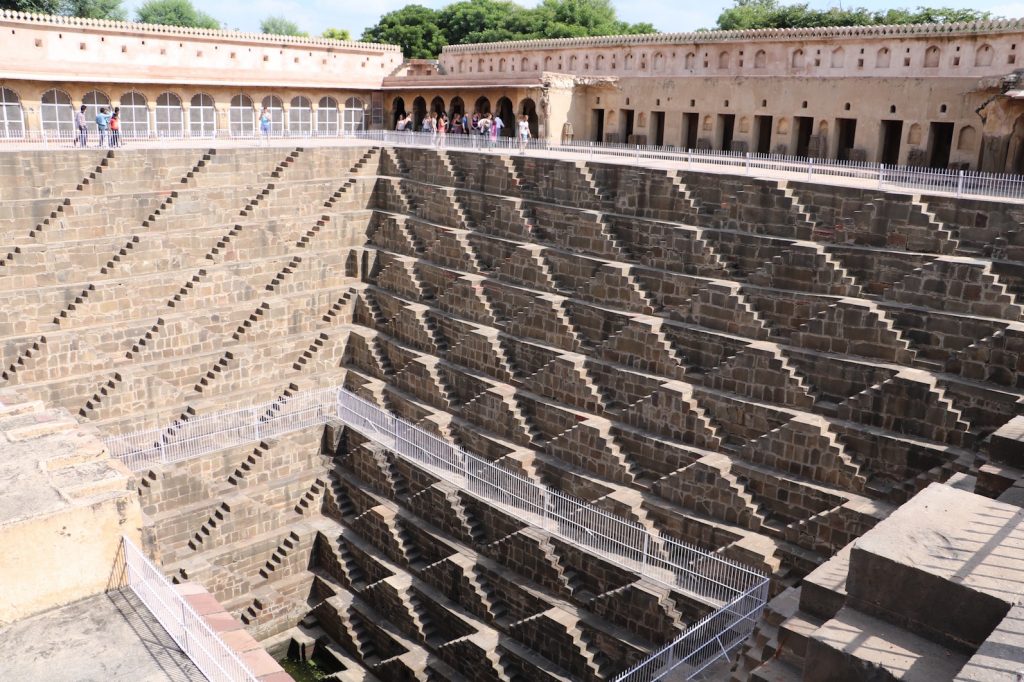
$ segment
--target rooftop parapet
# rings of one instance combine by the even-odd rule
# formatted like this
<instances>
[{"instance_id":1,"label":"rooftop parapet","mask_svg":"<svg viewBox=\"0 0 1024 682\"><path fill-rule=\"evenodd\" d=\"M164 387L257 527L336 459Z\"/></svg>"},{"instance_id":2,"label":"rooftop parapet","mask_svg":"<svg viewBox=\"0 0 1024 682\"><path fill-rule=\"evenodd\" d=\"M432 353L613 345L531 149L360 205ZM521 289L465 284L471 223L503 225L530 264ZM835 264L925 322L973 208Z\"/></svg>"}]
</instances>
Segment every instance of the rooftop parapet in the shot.
<instances>
[{"instance_id":1,"label":"rooftop parapet","mask_svg":"<svg viewBox=\"0 0 1024 682\"><path fill-rule=\"evenodd\" d=\"M826 39L831 40L877 38L949 37L1024 32L1024 19L1001 19L981 22L966 22L943 24L917 24L778 29L758 29L723 31L703 31L605 36L498 42L445 46L442 50L443 55L465 54L506 50L541 49L555 49L571 47L599 47L637 45L744 42L766 42L816 40Z\"/></svg>"}]
</instances>

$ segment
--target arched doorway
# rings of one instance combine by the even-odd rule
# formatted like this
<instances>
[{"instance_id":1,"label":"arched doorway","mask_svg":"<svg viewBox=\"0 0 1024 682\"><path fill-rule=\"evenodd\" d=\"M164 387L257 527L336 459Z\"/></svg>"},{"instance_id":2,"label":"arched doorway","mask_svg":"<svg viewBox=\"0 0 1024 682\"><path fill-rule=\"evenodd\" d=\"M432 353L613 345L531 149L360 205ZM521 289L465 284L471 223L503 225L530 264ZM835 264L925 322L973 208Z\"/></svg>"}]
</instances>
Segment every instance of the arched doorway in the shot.
<instances>
[{"instance_id":1,"label":"arched doorway","mask_svg":"<svg viewBox=\"0 0 1024 682\"><path fill-rule=\"evenodd\" d=\"M216 112L214 99L206 93L198 93L191 98L190 103L189 117L190 135L206 137L214 135L216 131Z\"/></svg>"},{"instance_id":2,"label":"arched doorway","mask_svg":"<svg viewBox=\"0 0 1024 682\"><path fill-rule=\"evenodd\" d=\"M229 131L232 136L249 136L253 134L255 129L255 113L253 107L253 101L248 95L242 94L238 94L231 98L229 110Z\"/></svg>"},{"instance_id":3,"label":"arched doorway","mask_svg":"<svg viewBox=\"0 0 1024 682\"><path fill-rule=\"evenodd\" d=\"M0 138L8 138L23 137L25 128L23 110L19 96L13 90L6 88L0 88Z\"/></svg>"},{"instance_id":4,"label":"arched doorway","mask_svg":"<svg viewBox=\"0 0 1024 682\"><path fill-rule=\"evenodd\" d=\"M455 97L451 100L450 107L450 113L453 118L457 116L462 116L465 112L465 105L461 97Z\"/></svg>"},{"instance_id":5,"label":"arched doorway","mask_svg":"<svg viewBox=\"0 0 1024 682\"><path fill-rule=\"evenodd\" d=\"M1006 172L1019 174L1024 172L1024 113L1016 119L1008 146L1005 168Z\"/></svg>"},{"instance_id":6,"label":"arched doorway","mask_svg":"<svg viewBox=\"0 0 1024 682\"><path fill-rule=\"evenodd\" d=\"M122 134L131 137L149 137L149 112L145 96L138 92L132 91L122 95L119 102Z\"/></svg>"},{"instance_id":7,"label":"arched doorway","mask_svg":"<svg viewBox=\"0 0 1024 682\"><path fill-rule=\"evenodd\" d=\"M326 95L319 100L317 112L317 131L319 135L337 135L339 132L339 105L336 99Z\"/></svg>"},{"instance_id":8,"label":"arched doorway","mask_svg":"<svg viewBox=\"0 0 1024 682\"><path fill-rule=\"evenodd\" d=\"M476 100L475 105L475 112L481 115L491 112L491 105L489 100L487 97L481 96Z\"/></svg>"},{"instance_id":9,"label":"arched doorway","mask_svg":"<svg viewBox=\"0 0 1024 682\"><path fill-rule=\"evenodd\" d=\"M303 96L298 96L293 98L290 104L289 117L289 133L295 135L309 135L312 131L312 110L311 101L307 98Z\"/></svg>"},{"instance_id":10,"label":"arched doorway","mask_svg":"<svg viewBox=\"0 0 1024 682\"><path fill-rule=\"evenodd\" d=\"M43 94L41 100L41 122L44 130L70 131L74 129L74 110L70 96L62 90L50 89Z\"/></svg>"},{"instance_id":11,"label":"arched doorway","mask_svg":"<svg viewBox=\"0 0 1024 682\"><path fill-rule=\"evenodd\" d=\"M425 118L427 112L425 99L422 97L417 97L413 103L413 116L414 130L418 132L421 128L423 119Z\"/></svg>"},{"instance_id":12,"label":"arched doorway","mask_svg":"<svg viewBox=\"0 0 1024 682\"><path fill-rule=\"evenodd\" d=\"M399 119L404 117L407 113L404 100L402 97L397 97L393 99L392 108L392 117L391 128L392 130L396 129Z\"/></svg>"},{"instance_id":13,"label":"arched doorway","mask_svg":"<svg viewBox=\"0 0 1024 682\"><path fill-rule=\"evenodd\" d=\"M433 98L431 105L431 114L436 116L437 115L446 113L445 105L444 100L439 95Z\"/></svg>"},{"instance_id":14,"label":"arched doorway","mask_svg":"<svg viewBox=\"0 0 1024 682\"><path fill-rule=\"evenodd\" d=\"M282 99L276 95L269 95L264 97L261 103L262 108L267 109L271 122L271 134L283 134L285 123L283 105Z\"/></svg>"},{"instance_id":15,"label":"arched doorway","mask_svg":"<svg viewBox=\"0 0 1024 682\"><path fill-rule=\"evenodd\" d=\"M536 103L530 98L526 98L521 103L519 109L520 115L526 115L528 119L531 136L535 139L539 137L539 119L536 110Z\"/></svg>"},{"instance_id":16,"label":"arched doorway","mask_svg":"<svg viewBox=\"0 0 1024 682\"><path fill-rule=\"evenodd\" d=\"M364 102L360 98L354 97L346 98L345 107L343 113L343 121L344 133L349 134L364 130L365 110Z\"/></svg>"},{"instance_id":17,"label":"arched doorway","mask_svg":"<svg viewBox=\"0 0 1024 682\"><path fill-rule=\"evenodd\" d=\"M158 136L184 135L184 119L181 98L173 92L163 92L156 99L156 131Z\"/></svg>"},{"instance_id":18,"label":"arched doorway","mask_svg":"<svg viewBox=\"0 0 1024 682\"><path fill-rule=\"evenodd\" d=\"M503 97L497 101L497 114L501 119L504 125L501 131L501 137L512 137L515 133L515 115L513 105L510 99L506 97Z\"/></svg>"},{"instance_id":19,"label":"arched doorway","mask_svg":"<svg viewBox=\"0 0 1024 682\"><path fill-rule=\"evenodd\" d=\"M108 114L112 111L109 98L105 93L93 90L85 94L82 103L87 106L86 115L87 126L89 127L90 134L95 134L97 131L95 120L101 109L106 108Z\"/></svg>"}]
</instances>

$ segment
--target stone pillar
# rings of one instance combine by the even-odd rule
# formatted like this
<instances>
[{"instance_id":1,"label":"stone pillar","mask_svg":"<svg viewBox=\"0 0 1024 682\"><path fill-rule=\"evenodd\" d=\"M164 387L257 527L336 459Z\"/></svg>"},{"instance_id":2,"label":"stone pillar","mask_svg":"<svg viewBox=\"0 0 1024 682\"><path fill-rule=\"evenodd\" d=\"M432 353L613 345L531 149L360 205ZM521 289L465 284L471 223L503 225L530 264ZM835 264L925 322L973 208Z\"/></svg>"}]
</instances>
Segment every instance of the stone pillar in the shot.
<instances>
[{"instance_id":1,"label":"stone pillar","mask_svg":"<svg viewBox=\"0 0 1024 682\"><path fill-rule=\"evenodd\" d=\"M156 104L151 102L147 104L147 113L149 124L149 137L157 137Z\"/></svg>"},{"instance_id":2,"label":"stone pillar","mask_svg":"<svg viewBox=\"0 0 1024 682\"><path fill-rule=\"evenodd\" d=\"M182 101L182 135L186 137L190 136L191 132L190 102L186 102Z\"/></svg>"}]
</instances>

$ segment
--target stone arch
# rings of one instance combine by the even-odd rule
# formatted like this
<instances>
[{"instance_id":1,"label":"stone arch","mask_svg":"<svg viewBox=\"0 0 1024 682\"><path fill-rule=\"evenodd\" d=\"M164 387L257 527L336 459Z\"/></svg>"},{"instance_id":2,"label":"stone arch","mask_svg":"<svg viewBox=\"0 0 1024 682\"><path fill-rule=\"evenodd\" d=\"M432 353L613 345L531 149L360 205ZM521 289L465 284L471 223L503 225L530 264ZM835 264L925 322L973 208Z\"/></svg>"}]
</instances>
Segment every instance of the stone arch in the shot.
<instances>
[{"instance_id":1,"label":"stone arch","mask_svg":"<svg viewBox=\"0 0 1024 682\"><path fill-rule=\"evenodd\" d=\"M261 107L267 109L271 120L271 131L278 134L284 130L284 118L283 101L278 95L267 95L261 102Z\"/></svg>"},{"instance_id":2,"label":"stone arch","mask_svg":"<svg viewBox=\"0 0 1024 682\"><path fill-rule=\"evenodd\" d=\"M82 103L87 106L86 115L87 125L92 132L96 132L97 128L95 123L95 119L101 108L107 108L108 112L112 110L110 108L111 102L109 97L105 92L98 90L91 90L83 96Z\"/></svg>"},{"instance_id":3,"label":"stone arch","mask_svg":"<svg viewBox=\"0 0 1024 682\"><path fill-rule=\"evenodd\" d=\"M791 64L792 68L803 68L805 64L805 54L803 49L796 49L792 54L791 60Z\"/></svg>"},{"instance_id":4,"label":"stone arch","mask_svg":"<svg viewBox=\"0 0 1024 682\"><path fill-rule=\"evenodd\" d=\"M920 124L915 123L910 126L908 132L907 143L911 145L920 145L922 141L922 128Z\"/></svg>"},{"instance_id":5,"label":"stone arch","mask_svg":"<svg viewBox=\"0 0 1024 682\"><path fill-rule=\"evenodd\" d=\"M465 60L461 59L458 62L458 64L457 69L458 73L463 73L465 68Z\"/></svg>"},{"instance_id":6,"label":"stone arch","mask_svg":"<svg viewBox=\"0 0 1024 682\"><path fill-rule=\"evenodd\" d=\"M14 90L4 87L0 87L0 138L22 137L24 133L24 114L20 98Z\"/></svg>"},{"instance_id":7,"label":"stone arch","mask_svg":"<svg viewBox=\"0 0 1024 682\"><path fill-rule=\"evenodd\" d=\"M252 135L255 130L255 115L253 102L252 98L243 93L235 94L231 99L229 109L229 133L232 135Z\"/></svg>"},{"instance_id":8,"label":"stone arch","mask_svg":"<svg viewBox=\"0 0 1024 682\"><path fill-rule=\"evenodd\" d=\"M343 131L347 133L359 132L365 129L365 124L366 106L363 100L357 97L350 97L345 100L342 118Z\"/></svg>"},{"instance_id":9,"label":"stone arch","mask_svg":"<svg viewBox=\"0 0 1024 682\"><path fill-rule=\"evenodd\" d=\"M545 70L549 70L551 66L552 58L549 54L548 56L545 56L544 61L544 68Z\"/></svg>"},{"instance_id":10,"label":"stone arch","mask_svg":"<svg viewBox=\"0 0 1024 682\"><path fill-rule=\"evenodd\" d=\"M829 125L828 121L824 120L819 121L818 130L818 134L823 137L827 136L829 132Z\"/></svg>"},{"instance_id":11,"label":"stone arch","mask_svg":"<svg viewBox=\"0 0 1024 682\"><path fill-rule=\"evenodd\" d=\"M335 98L328 96L324 96L319 100L316 114L317 116L317 133L323 135L337 135L340 129L339 104ZM404 117L405 111L404 100L397 98L393 105L393 116L392 127L394 128L397 123L397 112L394 107L401 103L401 113Z\"/></svg>"},{"instance_id":12,"label":"stone arch","mask_svg":"<svg viewBox=\"0 0 1024 682\"><path fill-rule=\"evenodd\" d=\"M523 56L520 61L520 72L527 72L529 63L528 57Z\"/></svg>"},{"instance_id":13,"label":"stone arch","mask_svg":"<svg viewBox=\"0 0 1024 682\"><path fill-rule=\"evenodd\" d=\"M433 115L443 114L447 112L446 111L444 99L440 96L435 96L431 102L430 113Z\"/></svg>"},{"instance_id":14,"label":"stone arch","mask_svg":"<svg viewBox=\"0 0 1024 682\"><path fill-rule=\"evenodd\" d=\"M119 116L122 133L127 136L142 137L148 137L150 132L150 118L147 98L140 92L133 90L122 94L117 105L120 109Z\"/></svg>"},{"instance_id":15,"label":"stone arch","mask_svg":"<svg viewBox=\"0 0 1024 682\"><path fill-rule=\"evenodd\" d=\"M987 44L983 44L976 50L975 57L975 67L982 67L989 66L993 63L994 57L994 51L991 45Z\"/></svg>"},{"instance_id":16,"label":"stone arch","mask_svg":"<svg viewBox=\"0 0 1024 682\"><path fill-rule=\"evenodd\" d=\"M504 125L501 131L501 137L512 137L515 133L515 112L511 100L507 97L501 97L496 104L496 114L501 118Z\"/></svg>"},{"instance_id":17,"label":"stone arch","mask_svg":"<svg viewBox=\"0 0 1024 682\"><path fill-rule=\"evenodd\" d=\"M570 71L576 71L578 67L578 56L574 54L570 56L569 67Z\"/></svg>"},{"instance_id":18,"label":"stone arch","mask_svg":"<svg viewBox=\"0 0 1024 682\"><path fill-rule=\"evenodd\" d=\"M491 111L491 106L490 101L486 96L481 96L476 99L474 111L477 113L482 115Z\"/></svg>"},{"instance_id":19,"label":"stone arch","mask_svg":"<svg viewBox=\"0 0 1024 682\"><path fill-rule=\"evenodd\" d=\"M789 134L790 128L790 123L788 118L783 117L779 119L777 126L777 134L782 135Z\"/></svg>"},{"instance_id":20,"label":"stone arch","mask_svg":"<svg viewBox=\"0 0 1024 682\"><path fill-rule=\"evenodd\" d=\"M478 58L477 65L477 72L479 73L483 73L484 71L485 60L481 57L482 58Z\"/></svg>"},{"instance_id":21,"label":"stone arch","mask_svg":"<svg viewBox=\"0 0 1024 682\"><path fill-rule=\"evenodd\" d=\"M635 59L633 53L627 53L624 57L624 70L632 70L634 65L634 61Z\"/></svg>"},{"instance_id":22,"label":"stone arch","mask_svg":"<svg viewBox=\"0 0 1024 682\"><path fill-rule=\"evenodd\" d=\"M718 69L728 69L730 65L730 53L727 51L721 51L718 57Z\"/></svg>"},{"instance_id":23,"label":"stone arch","mask_svg":"<svg viewBox=\"0 0 1024 682\"><path fill-rule=\"evenodd\" d=\"M427 114L427 105L424 97L418 95L413 102L413 131L420 131L422 123Z\"/></svg>"},{"instance_id":24,"label":"stone arch","mask_svg":"<svg viewBox=\"0 0 1024 682\"><path fill-rule=\"evenodd\" d=\"M452 98L449 107L453 117L457 115L460 116L466 113L464 101L461 97L457 96Z\"/></svg>"},{"instance_id":25,"label":"stone arch","mask_svg":"<svg viewBox=\"0 0 1024 682\"><path fill-rule=\"evenodd\" d=\"M692 52L688 52L685 56L684 65L687 70L693 70L695 67L696 54Z\"/></svg>"},{"instance_id":26,"label":"stone arch","mask_svg":"<svg viewBox=\"0 0 1024 682\"><path fill-rule=\"evenodd\" d=\"M291 134L307 135L313 131L312 103L309 98L300 95L292 98L290 105L288 117L288 129Z\"/></svg>"},{"instance_id":27,"label":"stone arch","mask_svg":"<svg viewBox=\"0 0 1024 682\"><path fill-rule=\"evenodd\" d=\"M657 72L664 71L666 64L666 60L664 54L661 52L656 52L653 57L653 70Z\"/></svg>"},{"instance_id":28,"label":"stone arch","mask_svg":"<svg viewBox=\"0 0 1024 682\"><path fill-rule=\"evenodd\" d=\"M531 136L535 139L539 138L539 118L537 113L535 101L531 98L525 98L520 103L518 111L521 115L526 114L529 124Z\"/></svg>"},{"instance_id":29,"label":"stone arch","mask_svg":"<svg viewBox=\"0 0 1024 682\"><path fill-rule=\"evenodd\" d=\"M604 69L605 63L605 57L602 53L596 56L595 65L595 70L600 71Z\"/></svg>"},{"instance_id":30,"label":"stone arch","mask_svg":"<svg viewBox=\"0 0 1024 682\"><path fill-rule=\"evenodd\" d=\"M44 92L41 98L41 122L44 130L62 130L71 131L74 127L74 110L71 98L64 90L54 88Z\"/></svg>"},{"instance_id":31,"label":"stone arch","mask_svg":"<svg viewBox=\"0 0 1024 682\"><path fill-rule=\"evenodd\" d=\"M182 99L177 93L166 91L158 95L156 99L156 132L158 136L162 135L171 136L183 135L184 121Z\"/></svg>"},{"instance_id":32,"label":"stone arch","mask_svg":"<svg viewBox=\"0 0 1024 682\"><path fill-rule=\"evenodd\" d=\"M970 151L976 148L977 140L977 131L973 126L967 125L962 128L959 132L957 144L957 151Z\"/></svg>"},{"instance_id":33,"label":"stone arch","mask_svg":"<svg viewBox=\"0 0 1024 682\"><path fill-rule=\"evenodd\" d=\"M759 69L766 67L767 59L767 55L766 51L762 49L763 50L759 50L755 53L754 64L754 68Z\"/></svg>"},{"instance_id":34,"label":"stone arch","mask_svg":"<svg viewBox=\"0 0 1024 682\"><path fill-rule=\"evenodd\" d=\"M499 58L498 69L499 72L505 72L506 68L506 60L503 56L502 58Z\"/></svg>"},{"instance_id":35,"label":"stone arch","mask_svg":"<svg viewBox=\"0 0 1024 682\"><path fill-rule=\"evenodd\" d=\"M1008 144L1005 169L1006 172L1018 174L1024 173L1024 113L1015 120L1012 133Z\"/></svg>"},{"instance_id":36,"label":"stone arch","mask_svg":"<svg viewBox=\"0 0 1024 682\"><path fill-rule=\"evenodd\" d=\"M845 61L845 51L842 47L838 47L832 50L830 58L830 64L831 68L843 68Z\"/></svg>"},{"instance_id":37,"label":"stone arch","mask_svg":"<svg viewBox=\"0 0 1024 682\"><path fill-rule=\"evenodd\" d=\"M941 49L933 44L926 49L924 59L924 68L937 68L939 65L941 57Z\"/></svg>"},{"instance_id":38,"label":"stone arch","mask_svg":"<svg viewBox=\"0 0 1024 682\"><path fill-rule=\"evenodd\" d=\"M205 93L197 93L190 99L189 120L189 127L190 135L194 137L201 136L209 136L215 134L217 127L217 117L215 101L213 97Z\"/></svg>"},{"instance_id":39,"label":"stone arch","mask_svg":"<svg viewBox=\"0 0 1024 682\"><path fill-rule=\"evenodd\" d=\"M407 113L404 98L400 97L395 97L392 102L392 116L391 129L394 130L397 126L399 119L404 117Z\"/></svg>"},{"instance_id":40,"label":"stone arch","mask_svg":"<svg viewBox=\"0 0 1024 682\"><path fill-rule=\"evenodd\" d=\"M876 68L887 68L890 66L891 58L891 53L888 47L881 47L876 54Z\"/></svg>"}]
</instances>

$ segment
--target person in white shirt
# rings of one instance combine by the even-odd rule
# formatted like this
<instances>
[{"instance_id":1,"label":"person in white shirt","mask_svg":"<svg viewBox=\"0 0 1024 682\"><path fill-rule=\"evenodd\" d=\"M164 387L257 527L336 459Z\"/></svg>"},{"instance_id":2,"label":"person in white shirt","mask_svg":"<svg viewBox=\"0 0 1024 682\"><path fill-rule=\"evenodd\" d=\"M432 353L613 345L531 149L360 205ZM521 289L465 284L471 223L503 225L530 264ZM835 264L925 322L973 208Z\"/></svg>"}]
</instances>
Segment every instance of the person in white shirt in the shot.
<instances>
[{"instance_id":1,"label":"person in white shirt","mask_svg":"<svg viewBox=\"0 0 1024 682\"><path fill-rule=\"evenodd\" d=\"M518 122L518 134L520 150L522 154L525 154L526 147L531 137L528 115L523 114Z\"/></svg>"}]
</instances>

